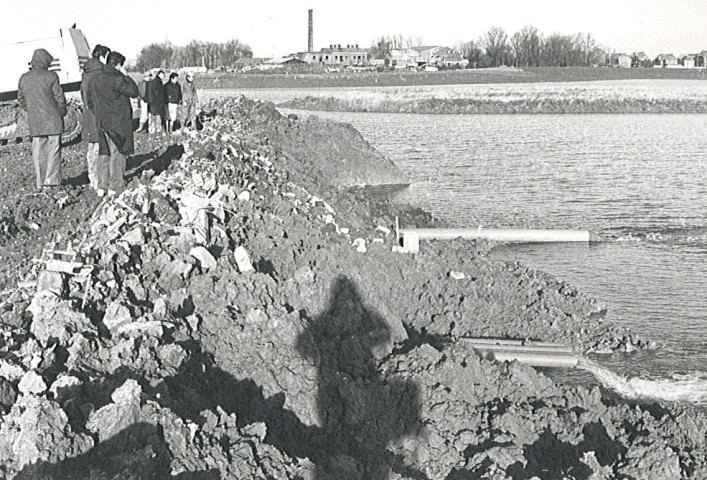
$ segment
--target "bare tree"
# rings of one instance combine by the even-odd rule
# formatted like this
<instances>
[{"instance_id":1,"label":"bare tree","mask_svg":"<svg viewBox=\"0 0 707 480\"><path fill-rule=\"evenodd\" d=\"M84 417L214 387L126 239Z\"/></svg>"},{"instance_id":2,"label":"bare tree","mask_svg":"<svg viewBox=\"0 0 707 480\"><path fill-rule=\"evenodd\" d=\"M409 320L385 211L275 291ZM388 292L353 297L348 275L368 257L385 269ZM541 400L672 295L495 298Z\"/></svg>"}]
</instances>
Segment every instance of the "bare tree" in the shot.
<instances>
[{"instance_id":1,"label":"bare tree","mask_svg":"<svg viewBox=\"0 0 707 480\"><path fill-rule=\"evenodd\" d=\"M386 59L390 58L391 54L392 46L392 41L388 38L390 37L382 36L380 38L374 41L370 49L370 54L373 58L378 59Z\"/></svg>"},{"instance_id":2,"label":"bare tree","mask_svg":"<svg viewBox=\"0 0 707 480\"><path fill-rule=\"evenodd\" d=\"M468 59L470 67L478 67L483 65L485 55L483 50L479 41L472 40L460 43L454 48L461 53L463 58Z\"/></svg>"},{"instance_id":3,"label":"bare tree","mask_svg":"<svg viewBox=\"0 0 707 480\"><path fill-rule=\"evenodd\" d=\"M521 31L514 34L511 39L511 45L514 57L514 64L519 67L538 66L540 61L540 55L542 39L536 27L532 26L525 26Z\"/></svg>"},{"instance_id":4,"label":"bare tree","mask_svg":"<svg viewBox=\"0 0 707 480\"><path fill-rule=\"evenodd\" d=\"M508 61L510 54L510 48L507 35L501 27L492 26L490 30L485 33L482 39L483 48L485 48L486 54L492 66L496 67L504 64Z\"/></svg>"}]
</instances>

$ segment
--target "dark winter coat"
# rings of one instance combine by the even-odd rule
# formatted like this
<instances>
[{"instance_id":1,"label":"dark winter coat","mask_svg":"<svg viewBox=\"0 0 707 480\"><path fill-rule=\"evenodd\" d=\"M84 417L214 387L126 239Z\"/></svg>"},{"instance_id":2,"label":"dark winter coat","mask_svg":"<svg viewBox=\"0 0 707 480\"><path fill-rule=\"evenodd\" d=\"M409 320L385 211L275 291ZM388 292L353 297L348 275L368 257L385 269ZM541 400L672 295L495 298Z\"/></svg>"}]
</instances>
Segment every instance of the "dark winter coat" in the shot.
<instances>
[{"instance_id":1,"label":"dark winter coat","mask_svg":"<svg viewBox=\"0 0 707 480\"><path fill-rule=\"evenodd\" d=\"M31 70L25 73L20 77L18 85L18 102L21 109L26 111L31 136L57 135L63 133L63 117L66 113L66 100L60 84L58 75L48 70L53 58L45 49L36 49L31 60Z\"/></svg>"},{"instance_id":2,"label":"dark winter coat","mask_svg":"<svg viewBox=\"0 0 707 480\"><path fill-rule=\"evenodd\" d=\"M148 109L151 114L165 116L166 114L166 96L165 87L160 77L156 76L153 80L148 83L146 93L147 97Z\"/></svg>"},{"instance_id":3,"label":"dark winter coat","mask_svg":"<svg viewBox=\"0 0 707 480\"><path fill-rule=\"evenodd\" d=\"M89 82L87 96L88 107L92 109L95 115L98 133L99 155L109 155L109 150L106 135L111 138L122 154L129 155L134 153L134 147L132 121L132 109L130 98L138 97L138 87L134 80L120 72L112 66L106 65L101 72L97 73Z\"/></svg>"},{"instance_id":4,"label":"dark winter coat","mask_svg":"<svg viewBox=\"0 0 707 480\"><path fill-rule=\"evenodd\" d=\"M167 100L168 103L176 104L180 104L182 100L182 90L180 84L171 81L166 84L165 88L166 92Z\"/></svg>"},{"instance_id":5,"label":"dark winter coat","mask_svg":"<svg viewBox=\"0 0 707 480\"><path fill-rule=\"evenodd\" d=\"M82 76L81 90L81 96L84 107L83 112L82 136L90 142L98 142L98 135L95 118L93 111L87 107L87 101L88 83L97 73L103 70L104 65L99 59L91 58L84 64L84 72Z\"/></svg>"},{"instance_id":6,"label":"dark winter coat","mask_svg":"<svg viewBox=\"0 0 707 480\"><path fill-rule=\"evenodd\" d=\"M139 93L138 98L146 102L146 93L148 82L148 80L143 79L138 83L138 87Z\"/></svg>"},{"instance_id":7,"label":"dark winter coat","mask_svg":"<svg viewBox=\"0 0 707 480\"><path fill-rule=\"evenodd\" d=\"M188 106L192 106L196 107L198 104L198 95L197 91L196 86L193 82L186 81L183 87L182 92L183 96L182 99L184 104Z\"/></svg>"}]
</instances>

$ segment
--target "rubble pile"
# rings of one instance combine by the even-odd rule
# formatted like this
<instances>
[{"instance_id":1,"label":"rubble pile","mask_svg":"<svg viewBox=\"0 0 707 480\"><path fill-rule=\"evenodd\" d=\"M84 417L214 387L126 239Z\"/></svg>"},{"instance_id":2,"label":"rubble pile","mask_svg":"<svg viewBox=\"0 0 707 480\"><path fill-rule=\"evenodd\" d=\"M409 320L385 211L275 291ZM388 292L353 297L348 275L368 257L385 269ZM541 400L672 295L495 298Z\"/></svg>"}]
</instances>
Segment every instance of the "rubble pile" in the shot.
<instances>
[{"instance_id":1,"label":"rubble pile","mask_svg":"<svg viewBox=\"0 0 707 480\"><path fill-rule=\"evenodd\" d=\"M600 390L558 385L529 366L482 361L463 338L477 336L528 338L567 343L577 351L645 349L649 342L601 322L602 307L567 284L519 265L494 262L485 257L489 243L459 242L425 244L418 255L400 253L393 227L396 214L406 221L419 221L426 216L342 189L342 178L352 178L336 160L311 159L295 146L298 132L315 128L319 121L282 117L272 106L238 98L213 103L218 113L199 131L185 129L177 138L182 154L158 172L144 169L118 197L100 203L85 224L57 231L35 261L31 280L3 303L27 307L6 309L0 329L0 473L3 478L193 478L356 479L703 478L707 473L704 415L677 405L621 403ZM319 131L331 145L338 127L326 127ZM343 170L336 179L327 172Z\"/></svg>"}]
</instances>

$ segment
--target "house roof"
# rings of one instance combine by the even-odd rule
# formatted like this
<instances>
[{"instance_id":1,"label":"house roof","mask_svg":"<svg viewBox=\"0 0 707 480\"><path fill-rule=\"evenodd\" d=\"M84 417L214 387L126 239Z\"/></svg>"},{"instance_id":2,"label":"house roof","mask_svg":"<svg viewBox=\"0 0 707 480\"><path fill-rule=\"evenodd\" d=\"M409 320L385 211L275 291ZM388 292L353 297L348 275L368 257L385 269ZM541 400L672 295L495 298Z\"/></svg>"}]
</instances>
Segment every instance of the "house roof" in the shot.
<instances>
[{"instance_id":1,"label":"house roof","mask_svg":"<svg viewBox=\"0 0 707 480\"><path fill-rule=\"evenodd\" d=\"M264 63L272 65L280 65L298 63L296 64L303 63L307 63L302 60L298 58L290 57L277 57L270 59L266 60Z\"/></svg>"},{"instance_id":2,"label":"house roof","mask_svg":"<svg viewBox=\"0 0 707 480\"><path fill-rule=\"evenodd\" d=\"M258 65L263 63L263 59L259 58L241 57L234 63L237 65Z\"/></svg>"},{"instance_id":3,"label":"house roof","mask_svg":"<svg viewBox=\"0 0 707 480\"><path fill-rule=\"evenodd\" d=\"M419 52L421 52L436 49L441 47L438 46L412 46L414 47L410 47L410 48Z\"/></svg>"}]
</instances>

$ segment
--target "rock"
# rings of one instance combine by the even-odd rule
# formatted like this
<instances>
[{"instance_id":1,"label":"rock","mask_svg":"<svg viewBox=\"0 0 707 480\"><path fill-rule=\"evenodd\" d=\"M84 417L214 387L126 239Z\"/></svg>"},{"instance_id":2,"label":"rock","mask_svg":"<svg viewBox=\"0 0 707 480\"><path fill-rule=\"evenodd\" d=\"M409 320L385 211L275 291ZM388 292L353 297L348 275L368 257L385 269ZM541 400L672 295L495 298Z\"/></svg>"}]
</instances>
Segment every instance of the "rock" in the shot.
<instances>
[{"instance_id":1,"label":"rock","mask_svg":"<svg viewBox=\"0 0 707 480\"><path fill-rule=\"evenodd\" d=\"M352 244L356 249L358 252L362 253L366 253L367 250L366 243L365 239L359 237L355 239L352 243Z\"/></svg>"},{"instance_id":2,"label":"rock","mask_svg":"<svg viewBox=\"0 0 707 480\"><path fill-rule=\"evenodd\" d=\"M189 251L190 255L198 260L201 266L205 271L209 271L216 270L217 266L217 261L205 247L201 246L196 246Z\"/></svg>"},{"instance_id":3,"label":"rock","mask_svg":"<svg viewBox=\"0 0 707 480\"><path fill-rule=\"evenodd\" d=\"M138 383L134 380L130 379L112 393L111 398L113 402L91 413L86 426L88 430L98 435L100 441L104 441L112 437L131 425L137 423L140 417L140 397L142 390Z\"/></svg>"},{"instance_id":4,"label":"rock","mask_svg":"<svg viewBox=\"0 0 707 480\"><path fill-rule=\"evenodd\" d=\"M15 402L17 398L17 393L13 386L11 382L3 378L0 378L0 409L7 411L10 409Z\"/></svg>"},{"instance_id":5,"label":"rock","mask_svg":"<svg viewBox=\"0 0 707 480\"><path fill-rule=\"evenodd\" d=\"M463 272L451 271L449 273L449 277L452 278L456 280L460 280L465 278L465 274Z\"/></svg>"},{"instance_id":6,"label":"rock","mask_svg":"<svg viewBox=\"0 0 707 480\"><path fill-rule=\"evenodd\" d=\"M116 332L118 328L133 322L132 316L129 309L120 301L116 301L109 304L106 310L106 312L103 318L103 322L108 329L112 332Z\"/></svg>"},{"instance_id":7,"label":"rock","mask_svg":"<svg viewBox=\"0 0 707 480\"><path fill-rule=\"evenodd\" d=\"M73 334L79 332L90 331L95 332L96 328L86 316L73 310L70 302L61 300L54 294L45 290L36 294L27 310L32 315L32 322L30 328L31 333L41 342L46 345L51 340L57 341L61 344L66 344Z\"/></svg>"},{"instance_id":8,"label":"rock","mask_svg":"<svg viewBox=\"0 0 707 480\"><path fill-rule=\"evenodd\" d=\"M308 266L304 266L297 269L294 274L294 279L296 283L301 285L306 284L310 284L314 283L314 279L315 277L313 271Z\"/></svg>"},{"instance_id":9,"label":"rock","mask_svg":"<svg viewBox=\"0 0 707 480\"><path fill-rule=\"evenodd\" d=\"M4 417L0 429L0 464L19 470L27 465L41 461L55 463L70 457L75 457L89 450L93 445L93 439L88 435L75 433L69 424L67 415L56 402L32 395L25 395L18 400L12 408L9 414Z\"/></svg>"},{"instance_id":10,"label":"rock","mask_svg":"<svg viewBox=\"0 0 707 480\"><path fill-rule=\"evenodd\" d=\"M237 195L237 199L241 201L250 201L251 197L250 192L246 190Z\"/></svg>"},{"instance_id":11,"label":"rock","mask_svg":"<svg viewBox=\"0 0 707 480\"><path fill-rule=\"evenodd\" d=\"M34 371L28 371L21 379L18 385L18 389L21 393L26 394L39 394L44 392L47 390L47 386L42 377Z\"/></svg>"},{"instance_id":12,"label":"rock","mask_svg":"<svg viewBox=\"0 0 707 480\"><path fill-rule=\"evenodd\" d=\"M248 253L243 246L237 246L234 252L234 257L239 270L242 273L253 271L254 269Z\"/></svg>"},{"instance_id":13,"label":"rock","mask_svg":"<svg viewBox=\"0 0 707 480\"><path fill-rule=\"evenodd\" d=\"M37 292L48 291L59 297L64 297L66 292L66 275L60 272L51 271L47 270L43 270L38 274L36 290Z\"/></svg>"},{"instance_id":14,"label":"rock","mask_svg":"<svg viewBox=\"0 0 707 480\"><path fill-rule=\"evenodd\" d=\"M127 243L132 246L137 245L145 245L145 236L142 228L140 226L129 231L122 236L121 240Z\"/></svg>"},{"instance_id":15,"label":"rock","mask_svg":"<svg viewBox=\"0 0 707 480\"><path fill-rule=\"evenodd\" d=\"M81 381L77 377L70 375L61 375L50 386L49 390L57 401L61 401L63 399L65 392L70 390L81 385Z\"/></svg>"}]
</instances>

